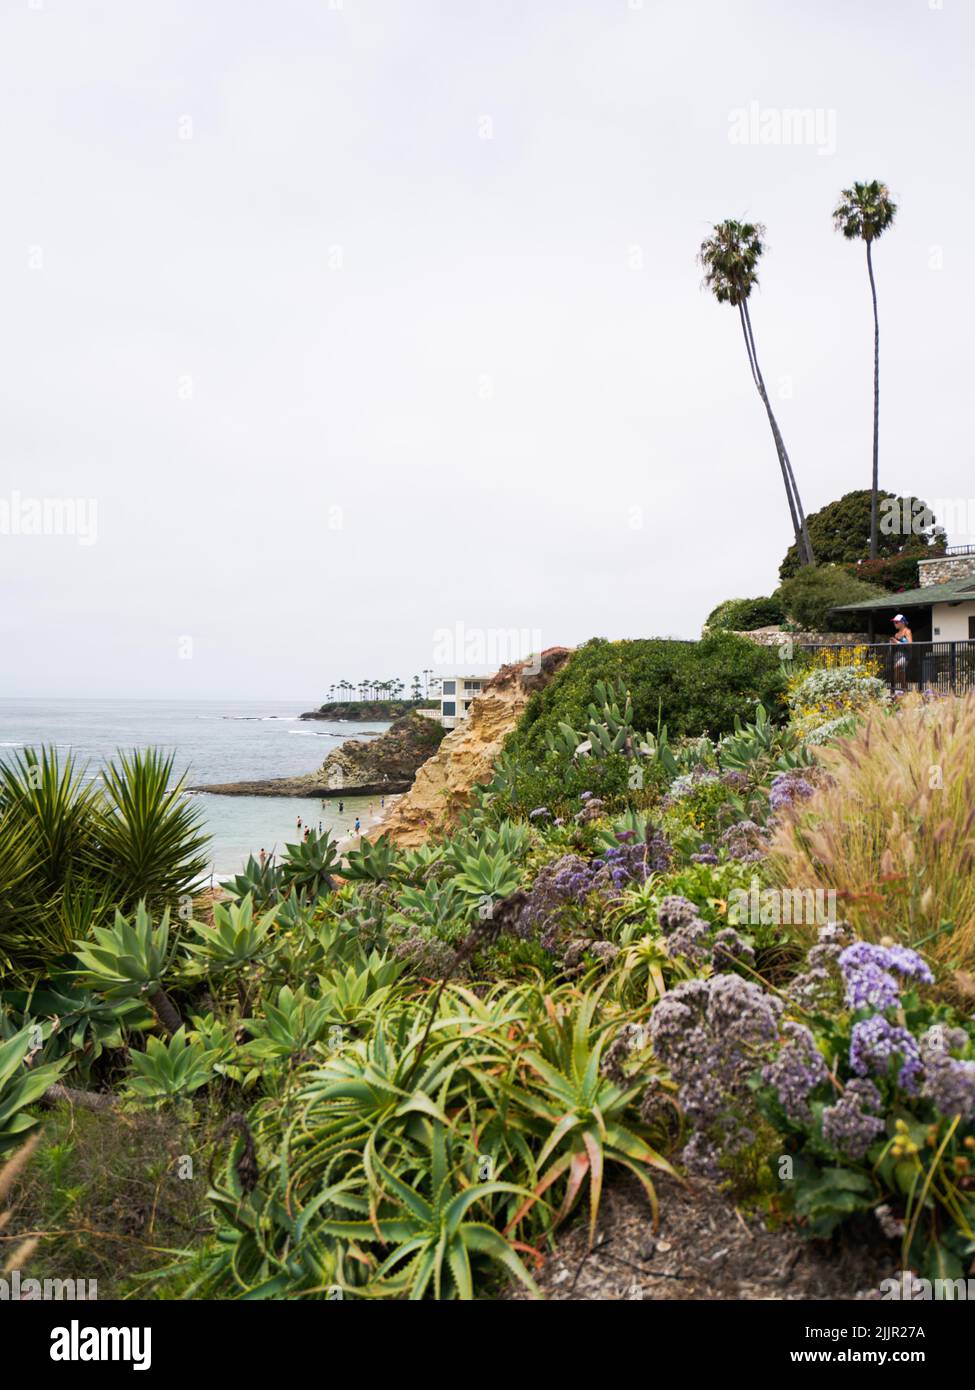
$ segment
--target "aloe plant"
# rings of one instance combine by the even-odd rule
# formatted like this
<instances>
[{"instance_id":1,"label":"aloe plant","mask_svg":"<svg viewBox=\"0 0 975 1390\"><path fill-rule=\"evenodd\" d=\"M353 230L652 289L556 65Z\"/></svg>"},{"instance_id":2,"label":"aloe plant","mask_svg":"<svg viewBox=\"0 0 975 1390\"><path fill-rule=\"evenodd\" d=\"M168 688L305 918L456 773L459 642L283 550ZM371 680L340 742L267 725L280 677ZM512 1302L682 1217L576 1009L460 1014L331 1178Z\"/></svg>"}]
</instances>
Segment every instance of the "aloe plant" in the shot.
<instances>
[{"instance_id":1,"label":"aloe plant","mask_svg":"<svg viewBox=\"0 0 975 1390\"><path fill-rule=\"evenodd\" d=\"M345 1241L392 1248L377 1267L370 1283L360 1292L373 1297L406 1296L412 1301L423 1300L431 1290L435 1299L473 1300L475 1287L473 1263L489 1260L522 1282L537 1297L539 1290L510 1242L487 1222L467 1219L472 1208L498 1193L528 1194L515 1184L497 1181L471 1182L454 1164L446 1125L432 1124L428 1163L415 1185L406 1182L377 1157L368 1163L369 1196L355 1195L340 1181L325 1193L333 1205L352 1211L359 1219L321 1221L321 1230Z\"/></svg>"},{"instance_id":2,"label":"aloe plant","mask_svg":"<svg viewBox=\"0 0 975 1390\"><path fill-rule=\"evenodd\" d=\"M644 1080L623 1088L600 1072L607 1025L595 1022L601 991L593 991L580 999L575 1007L561 1015L551 1004L545 1022L538 1027L535 1048L522 1054L521 1084L513 1090L516 1103L531 1117L529 1125L544 1140L537 1161L539 1169L545 1167L531 1197L507 1227L514 1228L533 1203L557 1181L565 1179L564 1197L555 1224L565 1219L574 1207L587 1181L589 1186L589 1241L594 1238L607 1163L619 1164L634 1173L646 1193L656 1221L658 1200L647 1168L654 1168L674 1176L673 1168L636 1129L623 1124L626 1113L644 1087Z\"/></svg>"},{"instance_id":3,"label":"aloe plant","mask_svg":"<svg viewBox=\"0 0 975 1390\"><path fill-rule=\"evenodd\" d=\"M117 910L112 928L95 926L92 930L94 941L77 941L76 956L82 968L78 973L91 987L110 1001L144 996L162 1026L171 1034L175 1034L183 1022L163 986L163 980L170 968L173 954L170 945L169 909L164 911L158 926L154 927L145 903L140 901L132 924Z\"/></svg>"}]
</instances>

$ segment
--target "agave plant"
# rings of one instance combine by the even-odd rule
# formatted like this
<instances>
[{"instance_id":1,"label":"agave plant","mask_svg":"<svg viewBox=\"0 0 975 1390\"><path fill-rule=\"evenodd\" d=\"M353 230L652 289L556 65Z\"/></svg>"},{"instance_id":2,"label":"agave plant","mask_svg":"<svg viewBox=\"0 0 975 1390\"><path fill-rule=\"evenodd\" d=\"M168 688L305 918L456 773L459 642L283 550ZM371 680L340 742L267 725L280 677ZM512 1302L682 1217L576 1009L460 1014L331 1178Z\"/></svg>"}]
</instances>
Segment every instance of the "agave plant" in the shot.
<instances>
[{"instance_id":1,"label":"agave plant","mask_svg":"<svg viewBox=\"0 0 975 1390\"><path fill-rule=\"evenodd\" d=\"M172 965L173 952L170 946L169 908L165 910L158 926L154 927L145 903L140 901L132 924L117 910L112 928L95 926L92 931L94 941L78 940L76 954L82 970L78 972L91 987L110 1001L144 996L162 1026L171 1034L176 1034L182 1023L178 1012L163 987L163 980Z\"/></svg>"},{"instance_id":2,"label":"agave plant","mask_svg":"<svg viewBox=\"0 0 975 1390\"><path fill-rule=\"evenodd\" d=\"M85 1075L106 1050L121 1048L125 1045L125 1031L151 1025L152 1015L139 999L127 999L110 1002L95 992L82 988L76 979L66 976L55 976L36 988L6 990L0 996L0 1034L5 1033L4 1010L8 1009L20 1020L20 1026L30 1026L40 1030L42 1045L38 1061L54 1060L70 1052L73 1069Z\"/></svg>"},{"instance_id":3,"label":"agave plant","mask_svg":"<svg viewBox=\"0 0 975 1390\"><path fill-rule=\"evenodd\" d=\"M259 910L279 901L283 890L282 869L274 863L274 855L269 855L261 862L249 856L243 871L231 880L221 883L220 887L232 897L241 900L249 895Z\"/></svg>"},{"instance_id":4,"label":"agave plant","mask_svg":"<svg viewBox=\"0 0 975 1390\"><path fill-rule=\"evenodd\" d=\"M407 850L400 854L396 870L396 878L401 882L422 886L427 882L431 874L443 860L443 846L439 844L431 844L425 843L413 849Z\"/></svg>"},{"instance_id":5,"label":"agave plant","mask_svg":"<svg viewBox=\"0 0 975 1390\"><path fill-rule=\"evenodd\" d=\"M539 1290L510 1242L487 1222L469 1219L470 1210L499 1192L530 1196L518 1185L498 1181L474 1182L455 1164L447 1127L439 1122L430 1126L429 1158L418 1181L412 1186L377 1157L365 1160L370 1192L361 1196L349 1190L349 1179L335 1184L324 1194L332 1204L355 1213L358 1219L321 1221L321 1231L356 1245L379 1244L390 1249L361 1293L368 1297L406 1296L413 1301L423 1300L431 1291L434 1299L474 1299L476 1265L488 1260L521 1281L537 1297Z\"/></svg>"},{"instance_id":6,"label":"agave plant","mask_svg":"<svg viewBox=\"0 0 975 1390\"><path fill-rule=\"evenodd\" d=\"M35 1030L31 1025L22 1029L0 1045L0 1156L18 1145L24 1134L38 1123L35 1116L27 1112L27 1108L36 1102L57 1079L68 1064L68 1058L32 1066L26 1065L33 1047Z\"/></svg>"},{"instance_id":7,"label":"agave plant","mask_svg":"<svg viewBox=\"0 0 975 1390\"><path fill-rule=\"evenodd\" d=\"M186 943L186 948L199 968L207 974L219 974L238 971L259 957L264 950L268 934L277 921L279 908L275 907L255 919L253 901L249 893L240 904L215 904L213 925L193 919L189 925L198 939Z\"/></svg>"},{"instance_id":8,"label":"agave plant","mask_svg":"<svg viewBox=\"0 0 975 1390\"><path fill-rule=\"evenodd\" d=\"M506 897L519 886L519 873L510 857L500 850L492 856L484 849L464 856L461 869L452 882L462 893L481 898L485 897L500 898Z\"/></svg>"},{"instance_id":9,"label":"agave plant","mask_svg":"<svg viewBox=\"0 0 975 1390\"><path fill-rule=\"evenodd\" d=\"M361 880L380 882L388 880L396 874L399 864L399 856L388 835L384 834L374 842L363 839L359 848L348 852L342 872L344 878L352 881Z\"/></svg>"},{"instance_id":10,"label":"agave plant","mask_svg":"<svg viewBox=\"0 0 975 1390\"><path fill-rule=\"evenodd\" d=\"M327 833L320 837L313 832L307 841L286 845L280 869L281 886L284 891L297 895L307 901L313 901L324 894L332 892L334 888L333 876L339 866L337 846Z\"/></svg>"},{"instance_id":11,"label":"agave plant","mask_svg":"<svg viewBox=\"0 0 975 1390\"><path fill-rule=\"evenodd\" d=\"M457 941L467 934L470 924L470 899L464 895L452 879L442 884L431 882L422 887L403 887L396 896L396 908L390 919L390 925L409 931L417 930L422 934L450 942Z\"/></svg>"},{"instance_id":12,"label":"agave plant","mask_svg":"<svg viewBox=\"0 0 975 1390\"><path fill-rule=\"evenodd\" d=\"M157 1104L188 1096L212 1080L218 1053L209 1050L201 1040L188 1038L185 1027L181 1027L165 1041L151 1034L147 1039L146 1052L131 1051L129 1055L130 1069L126 1089L131 1096L145 1102Z\"/></svg>"},{"instance_id":13,"label":"agave plant","mask_svg":"<svg viewBox=\"0 0 975 1390\"><path fill-rule=\"evenodd\" d=\"M284 986L278 991L275 1002L266 999L263 1004L263 1016L246 1019L244 1025L252 1039L245 1048L247 1059L259 1062L281 1062L300 1058L334 1026L338 1026L328 998L314 998L303 988L294 989Z\"/></svg>"}]
</instances>

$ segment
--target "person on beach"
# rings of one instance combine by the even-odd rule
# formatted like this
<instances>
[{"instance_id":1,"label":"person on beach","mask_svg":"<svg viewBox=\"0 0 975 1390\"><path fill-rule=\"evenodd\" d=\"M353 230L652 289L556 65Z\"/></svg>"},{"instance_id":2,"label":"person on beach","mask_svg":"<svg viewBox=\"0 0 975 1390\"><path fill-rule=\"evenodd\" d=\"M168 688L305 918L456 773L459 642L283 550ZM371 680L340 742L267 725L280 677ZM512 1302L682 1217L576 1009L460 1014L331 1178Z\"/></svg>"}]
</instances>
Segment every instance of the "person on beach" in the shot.
<instances>
[{"instance_id":1,"label":"person on beach","mask_svg":"<svg viewBox=\"0 0 975 1390\"><path fill-rule=\"evenodd\" d=\"M895 633L890 640L893 645L904 647L913 643L913 635L903 614L896 614L892 620L895 626ZM906 651L901 651L896 658L894 664L895 681L900 689L907 690L907 679L908 657Z\"/></svg>"},{"instance_id":2,"label":"person on beach","mask_svg":"<svg viewBox=\"0 0 975 1390\"><path fill-rule=\"evenodd\" d=\"M340 815L344 813L344 802L340 799L338 806L338 810Z\"/></svg>"},{"instance_id":3,"label":"person on beach","mask_svg":"<svg viewBox=\"0 0 975 1390\"><path fill-rule=\"evenodd\" d=\"M261 847L259 854L259 859L260 865L262 869L266 866L267 856L265 848Z\"/></svg>"},{"instance_id":4,"label":"person on beach","mask_svg":"<svg viewBox=\"0 0 975 1390\"><path fill-rule=\"evenodd\" d=\"M300 834L302 827L302 819L300 816L297 818L296 825L297 830Z\"/></svg>"},{"instance_id":5,"label":"person on beach","mask_svg":"<svg viewBox=\"0 0 975 1390\"><path fill-rule=\"evenodd\" d=\"M354 828L354 833L359 836L361 832L360 825L360 819L358 814L355 819Z\"/></svg>"},{"instance_id":6,"label":"person on beach","mask_svg":"<svg viewBox=\"0 0 975 1390\"><path fill-rule=\"evenodd\" d=\"M385 798L383 795L381 798L381 809L385 809Z\"/></svg>"}]
</instances>

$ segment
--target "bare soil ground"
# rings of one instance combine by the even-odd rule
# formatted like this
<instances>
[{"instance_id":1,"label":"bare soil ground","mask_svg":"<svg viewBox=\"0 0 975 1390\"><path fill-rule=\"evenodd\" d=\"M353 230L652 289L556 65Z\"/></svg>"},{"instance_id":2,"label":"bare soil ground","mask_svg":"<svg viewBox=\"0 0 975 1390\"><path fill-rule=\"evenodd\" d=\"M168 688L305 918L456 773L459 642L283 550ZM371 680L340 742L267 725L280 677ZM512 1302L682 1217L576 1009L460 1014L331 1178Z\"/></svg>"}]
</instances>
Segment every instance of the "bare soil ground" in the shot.
<instances>
[{"instance_id":1,"label":"bare soil ground","mask_svg":"<svg viewBox=\"0 0 975 1390\"><path fill-rule=\"evenodd\" d=\"M871 1233L855 1241L810 1241L788 1231L769 1232L755 1215L740 1213L723 1193L700 1182L686 1187L665 1177L656 1183L660 1205L660 1227L654 1233L649 1205L637 1182L628 1175L605 1190L593 1250L587 1251L587 1223L583 1220L564 1235L535 1278L547 1300L796 1300L853 1299L875 1296L880 1280L896 1273L899 1255L896 1246ZM505 1296L520 1300L529 1295L518 1288Z\"/></svg>"}]
</instances>

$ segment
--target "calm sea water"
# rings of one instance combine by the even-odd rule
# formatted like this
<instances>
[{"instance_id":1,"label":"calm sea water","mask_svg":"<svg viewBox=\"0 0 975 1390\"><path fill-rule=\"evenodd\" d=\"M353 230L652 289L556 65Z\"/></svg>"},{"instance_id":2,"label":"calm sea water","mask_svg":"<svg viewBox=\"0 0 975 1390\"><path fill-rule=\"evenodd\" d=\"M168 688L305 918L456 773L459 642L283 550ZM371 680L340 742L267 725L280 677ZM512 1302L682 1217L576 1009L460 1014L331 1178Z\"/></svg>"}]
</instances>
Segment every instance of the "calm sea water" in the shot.
<instances>
[{"instance_id":1,"label":"calm sea water","mask_svg":"<svg viewBox=\"0 0 975 1390\"><path fill-rule=\"evenodd\" d=\"M298 720L298 715L309 702L28 700L0 699L0 759L28 745L53 744L63 752L70 750L92 776L118 751L154 746L176 755L175 773L188 772L188 785L280 777L316 771L328 753L345 739L384 730L388 724ZM376 798L345 798L343 815L339 816L337 800L311 799L198 795L191 799L202 810L211 839L211 861L216 878L236 872L251 853L278 848L298 838L296 820L330 829L338 837L351 833L357 812L367 825L369 804Z\"/></svg>"}]
</instances>

